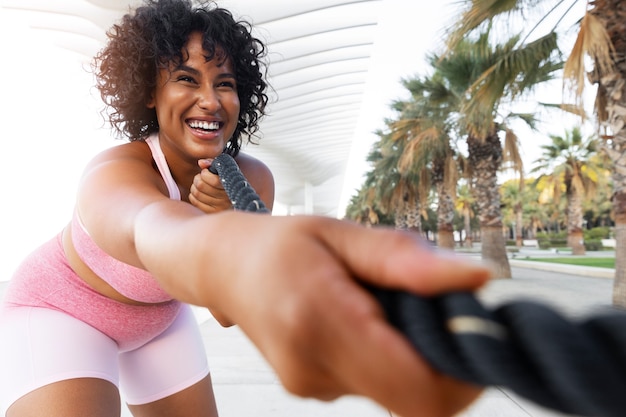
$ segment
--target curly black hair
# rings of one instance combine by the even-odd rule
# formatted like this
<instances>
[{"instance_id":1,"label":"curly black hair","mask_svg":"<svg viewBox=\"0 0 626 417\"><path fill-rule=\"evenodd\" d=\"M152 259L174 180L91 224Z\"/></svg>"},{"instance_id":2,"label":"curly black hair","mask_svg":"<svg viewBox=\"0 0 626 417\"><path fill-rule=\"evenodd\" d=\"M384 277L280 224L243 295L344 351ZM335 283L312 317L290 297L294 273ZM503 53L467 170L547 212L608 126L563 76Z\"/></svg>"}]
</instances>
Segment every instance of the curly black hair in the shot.
<instances>
[{"instance_id":1,"label":"curly black hair","mask_svg":"<svg viewBox=\"0 0 626 417\"><path fill-rule=\"evenodd\" d=\"M142 139L159 130L155 109L146 107L155 88L158 68L168 68L172 62L176 66L185 61L184 47L193 32L202 32L203 47L208 54L207 60L213 59L218 49L218 59L222 59L221 52L231 61L235 74L240 105L240 112L236 129L224 150L234 156L238 153L242 143L242 133L249 138L258 130L259 119L265 114L268 97L265 92L268 86L265 80L266 65L262 60L266 54L266 48L262 41L252 36L249 22L235 20L232 13L209 1L203 1L196 5L189 0L146 0L145 4L123 17L120 23L113 26L107 33L109 40L104 49L95 56L93 65L96 75L96 85L107 108L109 121L115 130L133 141Z\"/></svg>"}]
</instances>

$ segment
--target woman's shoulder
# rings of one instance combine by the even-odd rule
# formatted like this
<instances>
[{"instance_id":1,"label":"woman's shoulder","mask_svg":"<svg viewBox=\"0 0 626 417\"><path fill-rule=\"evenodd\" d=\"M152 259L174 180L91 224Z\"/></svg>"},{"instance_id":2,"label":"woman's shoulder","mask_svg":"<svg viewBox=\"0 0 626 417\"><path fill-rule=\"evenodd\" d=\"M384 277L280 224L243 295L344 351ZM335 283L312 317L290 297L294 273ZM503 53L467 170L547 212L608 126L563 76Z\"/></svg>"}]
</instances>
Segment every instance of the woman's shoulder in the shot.
<instances>
[{"instance_id":1,"label":"woman's shoulder","mask_svg":"<svg viewBox=\"0 0 626 417\"><path fill-rule=\"evenodd\" d=\"M148 145L142 140L138 140L115 145L101 151L92 158L90 164L97 164L103 162L109 162L117 160L127 160L134 159L142 161L151 162L152 156Z\"/></svg>"},{"instance_id":2,"label":"woman's shoulder","mask_svg":"<svg viewBox=\"0 0 626 417\"><path fill-rule=\"evenodd\" d=\"M273 178L272 172L268 166L264 162L257 158L249 154L243 152L239 152L235 159L240 168L246 177L251 178L256 176L260 176Z\"/></svg>"},{"instance_id":3,"label":"woman's shoulder","mask_svg":"<svg viewBox=\"0 0 626 417\"><path fill-rule=\"evenodd\" d=\"M259 194L262 199L270 210L272 209L274 200L275 184L273 175L269 167L262 161L250 155L240 152L236 158L235 158L243 174L248 180L253 187Z\"/></svg>"},{"instance_id":4,"label":"woman's shoulder","mask_svg":"<svg viewBox=\"0 0 626 417\"><path fill-rule=\"evenodd\" d=\"M142 141L135 141L112 146L103 150L98 153L90 160L86 164L83 171L83 178L95 173L99 176L105 175L114 178L133 176L141 176L146 179L151 178L150 174L155 174L155 182L157 177L160 177L154 167L151 151L146 143Z\"/></svg>"}]
</instances>

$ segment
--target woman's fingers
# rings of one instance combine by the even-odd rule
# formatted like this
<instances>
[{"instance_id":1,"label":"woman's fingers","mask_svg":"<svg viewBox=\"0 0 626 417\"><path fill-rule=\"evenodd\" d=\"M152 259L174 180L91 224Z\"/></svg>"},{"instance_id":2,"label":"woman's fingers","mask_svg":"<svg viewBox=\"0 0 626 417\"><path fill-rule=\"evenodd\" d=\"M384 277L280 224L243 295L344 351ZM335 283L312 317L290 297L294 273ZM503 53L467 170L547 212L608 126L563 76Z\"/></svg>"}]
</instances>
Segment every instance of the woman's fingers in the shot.
<instances>
[{"instance_id":1,"label":"woman's fingers","mask_svg":"<svg viewBox=\"0 0 626 417\"><path fill-rule=\"evenodd\" d=\"M491 278L490 269L476 262L466 260L452 253L432 248L429 243L409 232L400 232L386 228L368 229L349 222L329 222L327 227L315 229L321 240L346 263L347 267L360 279L378 286L402 289L425 295L429 295L458 290L473 290L478 288Z\"/></svg>"},{"instance_id":2,"label":"woman's fingers","mask_svg":"<svg viewBox=\"0 0 626 417\"><path fill-rule=\"evenodd\" d=\"M353 333L349 333L345 330L338 334L345 335L341 344L336 345L338 349L334 368L336 378L344 384L347 392L365 396L370 398L401 416L453 416L473 401L480 393L482 389L452 379L433 370L414 349L402 335L388 325L383 317L370 317L369 320L360 320L361 326L351 322Z\"/></svg>"},{"instance_id":3,"label":"woman's fingers","mask_svg":"<svg viewBox=\"0 0 626 417\"><path fill-rule=\"evenodd\" d=\"M206 213L214 213L219 211L231 209L232 204L217 175L213 174L207 169L203 169L200 173L195 176L190 191L189 198L189 202Z\"/></svg>"}]
</instances>

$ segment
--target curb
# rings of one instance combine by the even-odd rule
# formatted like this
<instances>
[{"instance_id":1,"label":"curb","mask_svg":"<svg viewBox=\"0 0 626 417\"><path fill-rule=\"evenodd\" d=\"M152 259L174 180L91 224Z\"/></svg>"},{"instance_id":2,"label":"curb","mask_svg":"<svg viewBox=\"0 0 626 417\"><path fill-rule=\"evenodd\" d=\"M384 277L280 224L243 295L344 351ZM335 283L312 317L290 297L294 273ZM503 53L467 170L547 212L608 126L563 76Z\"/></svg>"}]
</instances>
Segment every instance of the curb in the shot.
<instances>
[{"instance_id":1,"label":"curb","mask_svg":"<svg viewBox=\"0 0 626 417\"><path fill-rule=\"evenodd\" d=\"M527 261L515 259L509 259L510 266L554 272L585 276L587 277L615 279L615 269L595 267L578 266L546 262L536 261Z\"/></svg>"}]
</instances>

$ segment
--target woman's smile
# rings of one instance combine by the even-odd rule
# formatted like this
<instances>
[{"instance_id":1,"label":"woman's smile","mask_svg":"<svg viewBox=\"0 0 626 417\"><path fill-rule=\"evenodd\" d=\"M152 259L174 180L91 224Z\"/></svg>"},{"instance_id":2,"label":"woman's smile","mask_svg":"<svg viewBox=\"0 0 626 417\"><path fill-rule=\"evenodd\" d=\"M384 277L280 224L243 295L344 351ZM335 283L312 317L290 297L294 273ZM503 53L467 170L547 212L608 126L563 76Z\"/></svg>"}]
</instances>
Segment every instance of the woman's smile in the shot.
<instances>
[{"instance_id":1,"label":"woman's smile","mask_svg":"<svg viewBox=\"0 0 626 417\"><path fill-rule=\"evenodd\" d=\"M225 124L217 120L189 119L186 123L192 131L194 135L203 140L212 140L216 139L223 128L224 125Z\"/></svg>"}]
</instances>

